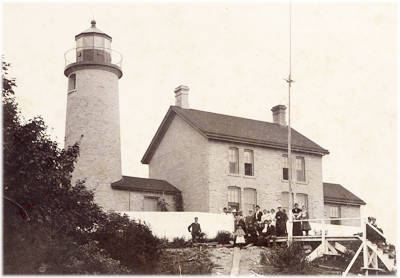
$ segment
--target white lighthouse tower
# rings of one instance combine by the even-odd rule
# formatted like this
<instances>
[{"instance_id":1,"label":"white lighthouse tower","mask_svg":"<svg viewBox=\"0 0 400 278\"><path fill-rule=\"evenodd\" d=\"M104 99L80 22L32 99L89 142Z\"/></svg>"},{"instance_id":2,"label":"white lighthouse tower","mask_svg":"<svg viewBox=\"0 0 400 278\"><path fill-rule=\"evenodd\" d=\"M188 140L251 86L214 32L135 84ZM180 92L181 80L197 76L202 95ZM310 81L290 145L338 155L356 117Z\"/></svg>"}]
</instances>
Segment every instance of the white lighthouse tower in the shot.
<instances>
[{"instance_id":1,"label":"white lighthouse tower","mask_svg":"<svg viewBox=\"0 0 400 278\"><path fill-rule=\"evenodd\" d=\"M66 117L65 146L70 146L80 141L80 153L73 174L73 182L85 179L87 188L95 191L95 201L105 209L119 209L114 207L115 201L114 194L118 194L111 189L111 184L122 179L121 167L120 124L119 117L119 97L118 82L122 75L121 66L121 55L111 49L112 38L96 27L96 22L92 19L90 28L75 36L76 48L67 51L65 56L66 64L64 73L68 80L67 113Z\"/></svg>"}]
</instances>

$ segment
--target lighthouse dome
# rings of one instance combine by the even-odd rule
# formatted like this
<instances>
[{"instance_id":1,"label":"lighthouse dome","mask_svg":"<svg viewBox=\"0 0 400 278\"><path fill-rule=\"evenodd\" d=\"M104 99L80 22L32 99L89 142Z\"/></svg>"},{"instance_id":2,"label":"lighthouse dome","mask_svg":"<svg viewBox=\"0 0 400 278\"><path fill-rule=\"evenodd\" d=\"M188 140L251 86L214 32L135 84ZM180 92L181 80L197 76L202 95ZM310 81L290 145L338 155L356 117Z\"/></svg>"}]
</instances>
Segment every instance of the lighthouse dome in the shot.
<instances>
[{"instance_id":1,"label":"lighthouse dome","mask_svg":"<svg viewBox=\"0 0 400 278\"><path fill-rule=\"evenodd\" d=\"M87 36L91 36L95 35L104 37L111 41L112 40L111 36L108 35L96 27L96 22L97 21L93 20L91 22L91 27L87 29L75 36L75 40L77 40L82 37Z\"/></svg>"}]
</instances>

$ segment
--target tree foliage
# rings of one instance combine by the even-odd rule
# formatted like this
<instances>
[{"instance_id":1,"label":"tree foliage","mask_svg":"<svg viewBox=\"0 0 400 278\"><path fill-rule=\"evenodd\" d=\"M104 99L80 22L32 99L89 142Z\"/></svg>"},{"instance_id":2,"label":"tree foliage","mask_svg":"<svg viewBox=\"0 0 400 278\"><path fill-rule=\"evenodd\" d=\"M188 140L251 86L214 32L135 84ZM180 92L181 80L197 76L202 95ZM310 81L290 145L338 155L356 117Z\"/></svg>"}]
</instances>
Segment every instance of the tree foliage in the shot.
<instances>
[{"instance_id":1,"label":"tree foliage","mask_svg":"<svg viewBox=\"0 0 400 278\"><path fill-rule=\"evenodd\" d=\"M144 262L153 263L158 257L158 239L154 237L147 226L130 220L126 217L115 214L107 214L94 202L93 192L88 190L82 180L72 185L71 177L76 159L79 155L79 142L63 150L47 133L47 127L41 116L25 121L20 113L14 94L15 80L8 76L9 64L2 60L3 76L2 104L3 108L3 181L4 213L3 256L4 272L8 274L33 274L37 273L56 274L87 274L132 273L144 270Z\"/></svg>"}]
</instances>

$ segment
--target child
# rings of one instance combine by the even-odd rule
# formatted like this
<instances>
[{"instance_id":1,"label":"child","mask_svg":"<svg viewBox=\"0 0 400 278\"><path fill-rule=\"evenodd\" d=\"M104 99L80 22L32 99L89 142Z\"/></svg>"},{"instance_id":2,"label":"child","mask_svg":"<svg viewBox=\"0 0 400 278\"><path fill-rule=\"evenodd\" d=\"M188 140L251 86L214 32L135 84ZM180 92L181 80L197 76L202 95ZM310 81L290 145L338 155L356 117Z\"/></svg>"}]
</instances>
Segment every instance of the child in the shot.
<instances>
[{"instance_id":1,"label":"child","mask_svg":"<svg viewBox=\"0 0 400 278\"><path fill-rule=\"evenodd\" d=\"M242 228L241 224L238 224L237 228L235 234L236 232L236 240L235 244L237 244L240 248L241 250L242 248L245 243L245 237L244 239L245 234L244 230Z\"/></svg>"}]
</instances>

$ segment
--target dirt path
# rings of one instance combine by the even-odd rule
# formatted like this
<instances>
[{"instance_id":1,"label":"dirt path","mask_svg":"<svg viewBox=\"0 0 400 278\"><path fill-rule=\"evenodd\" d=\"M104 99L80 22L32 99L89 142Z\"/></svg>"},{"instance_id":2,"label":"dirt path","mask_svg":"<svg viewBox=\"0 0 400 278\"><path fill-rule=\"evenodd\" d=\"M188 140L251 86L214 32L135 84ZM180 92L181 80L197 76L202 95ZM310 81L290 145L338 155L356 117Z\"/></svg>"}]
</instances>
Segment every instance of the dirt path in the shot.
<instances>
[{"instance_id":1,"label":"dirt path","mask_svg":"<svg viewBox=\"0 0 400 278\"><path fill-rule=\"evenodd\" d=\"M211 261L216 265L212 270L212 275L229 275L233 276L252 275L261 275L263 271L260 262L261 257L260 253L269 249L262 247L257 247L253 246L248 248L240 249L238 247L234 248L219 248L209 249L210 257Z\"/></svg>"},{"instance_id":2,"label":"dirt path","mask_svg":"<svg viewBox=\"0 0 400 278\"><path fill-rule=\"evenodd\" d=\"M210 259L215 265L212 270L211 276L212 275L230 275L232 267L232 262L234 249L232 248L220 247L219 248L215 248L209 249Z\"/></svg>"},{"instance_id":3,"label":"dirt path","mask_svg":"<svg viewBox=\"0 0 400 278\"><path fill-rule=\"evenodd\" d=\"M247 275L262 274L262 267L260 263L261 256L261 252L268 250L267 248L263 247L259 247L251 246L253 247L246 248L241 250L241 256L242 258L240 262L239 273L239 275Z\"/></svg>"}]
</instances>

